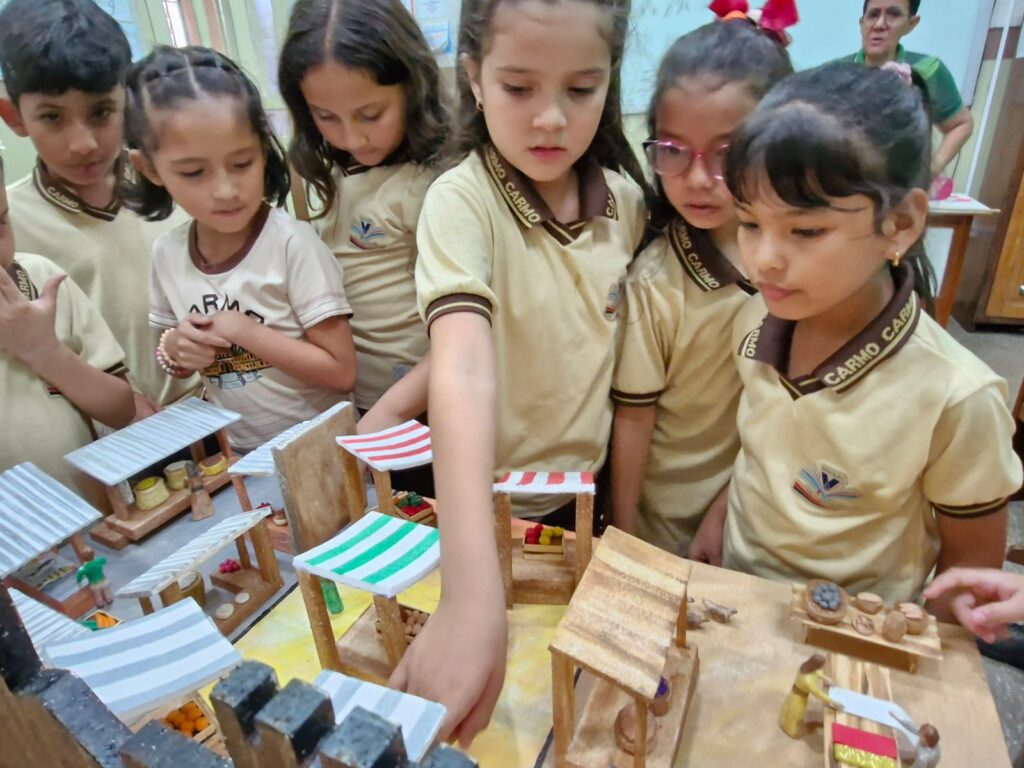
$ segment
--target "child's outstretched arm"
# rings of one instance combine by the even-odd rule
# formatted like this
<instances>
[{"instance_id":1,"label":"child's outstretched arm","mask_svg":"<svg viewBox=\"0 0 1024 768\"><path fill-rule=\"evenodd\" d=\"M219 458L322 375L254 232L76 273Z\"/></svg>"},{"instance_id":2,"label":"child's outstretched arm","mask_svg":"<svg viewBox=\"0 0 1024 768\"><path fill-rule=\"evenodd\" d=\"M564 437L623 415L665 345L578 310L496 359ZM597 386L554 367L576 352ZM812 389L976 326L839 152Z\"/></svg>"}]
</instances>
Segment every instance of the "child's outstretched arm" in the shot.
<instances>
[{"instance_id":1,"label":"child's outstretched arm","mask_svg":"<svg viewBox=\"0 0 1024 768\"><path fill-rule=\"evenodd\" d=\"M646 466L656 418L656 406L631 406L617 405L615 411L611 452L613 520L615 526L630 534L635 533Z\"/></svg>"},{"instance_id":2,"label":"child's outstretched arm","mask_svg":"<svg viewBox=\"0 0 1024 768\"><path fill-rule=\"evenodd\" d=\"M357 431L361 434L368 434L398 425L421 415L427 411L428 401L428 388L430 372L430 355L429 351L412 370L391 386L358 422Z\"/></svg>"},{"instance_id":3,"label":"child's outstretched arm","mask_svg":"<svg viewBox=\"0 0 1024 768\"><path fill-rule=\"evenodd\" d=\"M1024 575L996 569L962 568L953 568L939 575L923 593L928 601L937 600L949 595L964 594L969 607L958 616L963 626L986 642L992 643L1006 634L1006 624L1024 621Z\"/></svg>"},{"instance_id":4,"label":"child's outstretched arm","mask_svg":"<svg viewBox=\"0 0 1024 768\"><path fill-rule=\"evenodd\" d=\"M354 387L356 379L356 355L348 317L336 316L328 318L307 329L304 339L294 339L234 310L220 312L212 316L212 331L218 335L258 356L271 365L309 385L348 393Z\"/></svg>"},{"instance_id":5,"label":"child's outstretched arm","mask_svg":"<svg viewBox=\"0 0 1024 768\"><path fill-rule=\"evenodd\" d=\"M720 567L722 562L724 527L728 509L728 500L731 481L726 483L709 506L696 532L686 555L689 559Z\"/></svg>"},{"instance_id":6,"label":"child's outstretched arm","mask_svg":"<svg viewBox=\"0 0 1024 768\"><path fill-rule=\"evenodd\" d=\"M110 427L119 428L131 422L136 411L130 384L123 378L109 374L92 366L59 341L55 332L58 293L67 275L57 275L47 280L38 299L31 301L23 295L5 270L0 270L0 350L19 360L41 378L55 388L86 416ZM79 290L71 283L63 290Z\"/></svg>"},{"instance_id":7,"label":"child's outstretched arm","mask_svg":"<svg viewBox=\"0 0 1024 768\"><path fill-rule=\"evenodd\" d=\"M940 574L954 568L970 567L979 568L1000 568L1005 555L1008 512L1008 504L996 512L975 518L961 518L937 513L936 519L940 542L940 552L935 573ZM976 606L972 594L964 592L948 592L929 601L928 608L940 621L958 621L966 626L970 623L970 612Z\"/></svg>"},{"instance_id":8,"label":"child's outstretched arm","mask_svg":"<svg viewBox=\"0 0 1024 768\"><path fill-rule=\"evenodd\" d=\"M429 401L441 547L442 594L437 610L408 650L391 678L391 686L443 703L448 710L440 738L456 737L466 746L488 723L504 681L508 636L505 600L495 541L492 494L495 438L495 364L491 329L486 318L475 313L461 312L441 316L432 323Z\"/></svg>"}]
</instances>

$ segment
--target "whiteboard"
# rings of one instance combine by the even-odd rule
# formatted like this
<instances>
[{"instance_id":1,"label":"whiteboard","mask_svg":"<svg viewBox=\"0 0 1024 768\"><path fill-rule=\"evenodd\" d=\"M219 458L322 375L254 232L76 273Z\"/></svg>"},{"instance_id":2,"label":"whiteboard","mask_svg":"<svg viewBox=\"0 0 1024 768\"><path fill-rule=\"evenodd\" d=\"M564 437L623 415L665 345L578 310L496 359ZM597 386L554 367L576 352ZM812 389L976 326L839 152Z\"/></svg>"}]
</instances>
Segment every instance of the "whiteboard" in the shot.
<instances>
[{"instance_id":1,"label":"whiteboard","mask_svg":"<svg viewBox=\"0 0 1024 768\"><path fill-rule=\"evenodd\" d=\"M646 112L661 57L670 45L680 36L714 19L706 0L634 0L630 17L630 28L623 67L623 113L630 114ZM939 56L951 71L959 86L965 102L971 103L994 0L923 0L921 24L904 40L907 49ZM801 21L790 32L793 38L789 53L797 70L812 67L860 50L859 20L863 0L798 0ZM762 0L752 0L751 7L760 7Z\"/></svg>"}]
</instances>

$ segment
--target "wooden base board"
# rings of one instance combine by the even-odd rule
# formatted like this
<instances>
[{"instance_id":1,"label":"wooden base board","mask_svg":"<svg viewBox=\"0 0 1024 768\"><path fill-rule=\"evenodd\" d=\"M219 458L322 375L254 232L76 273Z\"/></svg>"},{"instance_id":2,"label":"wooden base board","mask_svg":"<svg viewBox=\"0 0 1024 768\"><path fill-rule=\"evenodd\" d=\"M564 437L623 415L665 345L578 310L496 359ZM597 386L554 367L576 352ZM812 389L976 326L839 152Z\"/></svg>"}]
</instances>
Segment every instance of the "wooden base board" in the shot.
<instances>
[{"instance_id":1,"label":"wooden base board","mask_svg":"<svg viewBox=\"0 0 1024 768\"><path fill-rule=\"evenodd\" d=\"M565 555L554 560L529 558L524 557L522 537L514 537L511 548L513 587L513 603L525 604L568 605L575 587L575 540L567 537L564 543Z\"/></svg>"},{"instance_id":2,"label":"wooden base board","mask_svg":"<svg viewBox=\"0 0 1024 768\"><path fill-rule=\"evenodd\" d=\"M886 701L893 701L890 671L884 668L836 654L831 654L824 672L837 686L865 694ZM897 731L892 728L842 712L838 712L830 707L823 707L824 768L840 768L833 755L832 725L837 722L846 726L896 739L899 747L900 741ZM903 764L898 755L896 759L897 768L902 768Z\"/></svg>"},{"instance_id":3,"label":"wooden base board","mask_svg":"<svg viewBox=\"0 0 1024 768\"><path fill-rule=\"evenodd\" d=\"M278 525L272 522L272 517L267 517L264 521L264 525L269 535L273 549L283 553L292 555L296 554L293 544L289 525Z\"/></svg>"},{"instance_id":4,"label":"wooden base board","mask_svg":"<svg viewBox=\"0 0 1024 768\"><path fill-rule=\"evenodd\" d=\"M284 583L279 579L276 583L265 581L257 569L244 569L228 574L213 573L210 578L214 585L235 595L243 591L248 592L250 599L244 604L231 603L235 606L233 613L226 619L213 618L214 622L222 633L227 636L238 628L244 620L262 609L267 602Z\"/></svg>"},{"instance_id":5,"label":"wooden base board","mask_svg":"<svg viewBox=\"0 0 1024 768\"><path fill-rule=\"evenodd\" d=\"M852 626L852 621L860 612L851 605L847 610L847 617L838 625L825 625L816 622L808 616L804 604L805 588L794 584L790 617L804 624L805 629L804 642L838 653L855 656L876 663L912 672L916 671L919 658L942 660L942 650L935 616L928 615L928 626L924 633L917 635L908 634L898 643L889 642L882 637L880 630L888 609L884 609L872 618L878 631L872 636L860 635Z\"/></svg>"},{"instance_id":6,"label":"wooden base board","mask_svg":"<svg viewBox=\"0 0 1024 768\"><path fill-rule=\"evenodd\" d=\"M634 701L628 693L599 677L594 681L575 732L567 757L567 765L573 768L592 768L596 766L620 768L634 768L634 757L621 750L617 745L614 732L614 722L622 707ZM699 671L699 655L696 647L670 649L665 673L672 690L671 704L667 713L658 719L649 711L648 718L654 718L657 725L657 733L653 747L646 757L646 768L670 768L674 764Z\"/></svg>"},{"instance_id":7,"label":"wooden base board","mask_svg":"<svg viewBox=\"0 0 1024 768\"><path fill-rule=\"evenodd\" d=\"M89 536L96 542L108 548L116 551L122 549L128 545L129 541L127 537L116 531L110 526L104 520L92 527L89 532Z\"/></svg>"},{"instance_id":8,"label":"wooden base board","mask_svg":"<svg viewBox=\"0 0 1024 768\"><path fill-rule=\"evenodd\" d=\"M129 517L125 519L112 515L108 516L105 521L109 527L133 542L137 541L187 510L191 508L191 495L189 489L170 491L169 497L165 502L151 510L140 511L133 505L128 507ZM231 477L227 471L213 477L202 479L207 492L212 494L230 482ZM229 465L237 461L239 457L234 457L230 460Z\"/></svg>"}]
</instances>

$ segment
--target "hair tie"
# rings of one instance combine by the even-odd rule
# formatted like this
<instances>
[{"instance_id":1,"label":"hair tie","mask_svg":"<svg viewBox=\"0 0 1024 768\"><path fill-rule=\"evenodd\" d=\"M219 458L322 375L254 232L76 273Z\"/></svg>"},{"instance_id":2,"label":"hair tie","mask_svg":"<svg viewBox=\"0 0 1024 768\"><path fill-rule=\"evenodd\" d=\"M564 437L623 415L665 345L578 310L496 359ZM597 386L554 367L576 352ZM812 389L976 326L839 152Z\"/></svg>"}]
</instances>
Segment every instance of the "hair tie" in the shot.
<instances>
[{"instance_id":1,"label":"hair tie","mask_svg":"<svg viewBox=\"0 0 1024 768\"><path fill-rule=\"evenodd\" d=\"M892 61L882 64L880 69L884 71L888 71L895 74L909 86L913 86L912 69L910 64Z\"/></svg>"},{"instance_id":2,"label":"hair tie","mask_svg":"<svg viewBox=\"0 0 1024 768\"><path fill-rule=\"evenodd\" d=\"M737 19L744 19L753 24L784 47L791 41L786 29L793 26L799 21L799 17L795 0L766 0L765 5L759 10L751 10L747 0L713 0L709 7L722 22Z\"/></svg>"}]
</instances>

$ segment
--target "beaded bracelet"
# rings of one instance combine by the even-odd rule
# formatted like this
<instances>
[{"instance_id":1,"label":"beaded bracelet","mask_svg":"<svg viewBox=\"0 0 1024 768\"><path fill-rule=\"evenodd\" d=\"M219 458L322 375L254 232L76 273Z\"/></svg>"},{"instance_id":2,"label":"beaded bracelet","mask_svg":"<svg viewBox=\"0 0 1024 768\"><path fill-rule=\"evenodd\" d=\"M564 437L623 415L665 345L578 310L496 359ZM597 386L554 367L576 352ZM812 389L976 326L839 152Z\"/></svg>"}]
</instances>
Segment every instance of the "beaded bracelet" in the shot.
<instances>
[{"instance_id":1,"label":"beaded bracelet","mask_svg":"<svg viewBox=\"0 0 1024 768\"><path fill-rule=\"evenodd\" d=\"M166 348L166 338L172 329L167 329L161 335L158 346L155 351L156 360L159 366L164 372L173 377L180 378L186 378L194 373L193 370L180 365L170 355Z\"/></svg>"}]
</instances>

